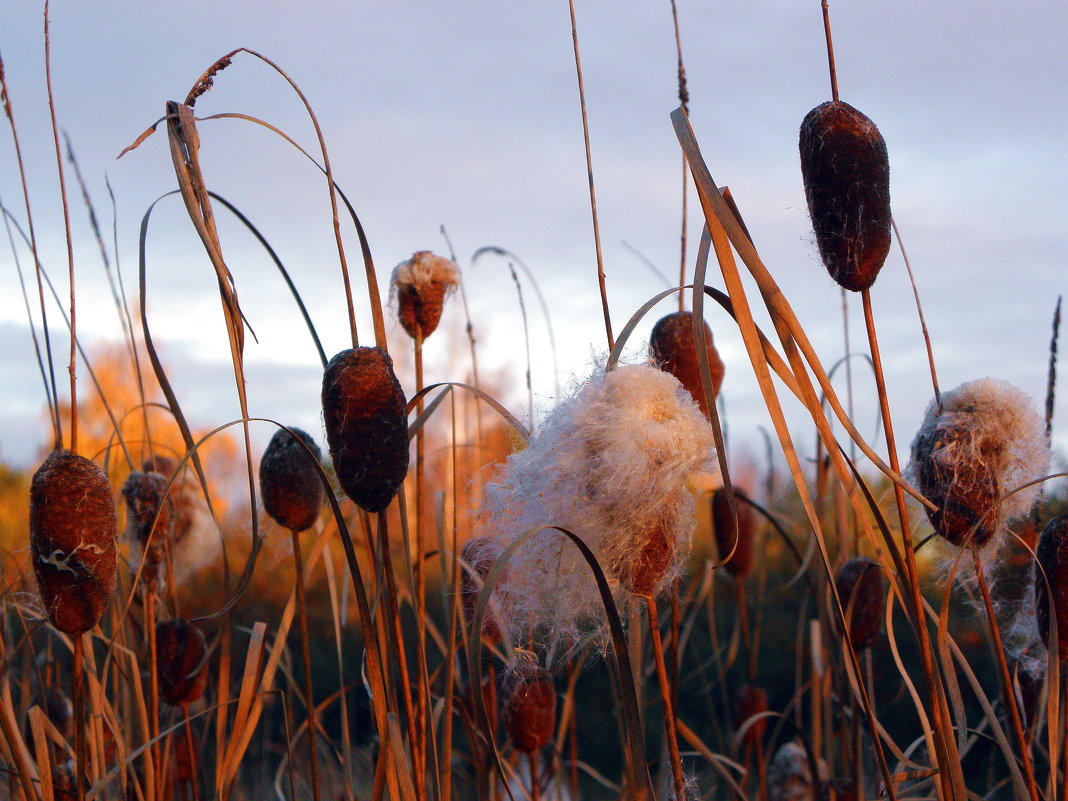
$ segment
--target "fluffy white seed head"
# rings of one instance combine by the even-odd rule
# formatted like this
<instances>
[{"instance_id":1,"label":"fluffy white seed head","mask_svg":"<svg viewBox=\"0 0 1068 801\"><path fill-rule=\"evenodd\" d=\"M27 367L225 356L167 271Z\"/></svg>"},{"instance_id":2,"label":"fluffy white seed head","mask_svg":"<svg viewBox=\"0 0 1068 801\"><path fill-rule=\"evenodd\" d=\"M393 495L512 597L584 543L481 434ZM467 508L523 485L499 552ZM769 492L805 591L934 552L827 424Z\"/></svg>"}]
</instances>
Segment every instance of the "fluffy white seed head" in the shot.
<instances>
[{"instance_id":1,"label":"fluffy white seed head","mask_svg":"<svg viewBox=\"0 0 1068 801\"><path fill-rule=\"evenodd\" d=\"M418 251L408 260L401 262L393 269L391 277L391 295L395 295L399 286L410 286L420 292L435 282L443 284L451 291L460 281L460 271L457 265L450 260L436 255L429 251Z\"/></svg>"},{"instance_id":2,"label":"fluffy white seed head","mask_svg":"<svg viewBox=\"0 0 1068 801\"><path fill-rule=\"evenodd\" d=\"M506 546L524 533L554 524L575 533L592 550L620 598L635 582L635 567L654 536L664 541L662 568L655 583L659 588L676 576L687 554L695 523L692 499L685 485L688 474L707 467L713 454L711 429L692 398L675 377L650 365L633 365L594 375L550 414L527 448L513 455L486 489L484 531ZM577 548L558 532L547 530L531 535L517 551L511 563L503 594L510 625L521 643L532 633L565 649L602 628L604 612L593 577Z\"/></svg>"},{"instance_id":3,"label":"fluffy white seed head","mask_svg":"<svg viewBox=\"0 0 1068 801\"><path fill-rule=\"evenodd\" d=\"M1043 420L1026 394L1007 382L991 378L983 378L969 382L941 395L942 409L933 400L912 445L913 459L909 466L910 477L924 489L960 506L976 506L976 497L1003 498L987 512L987 508L970 508L977 515L985 515L981 524L995 543L1001 538L1006 522L1027 514L1035 503L1039 490L1038 484L1018 490L1021 486L1042 477L1047 472L1050 456Z\"/></svg>"}]
</instances>

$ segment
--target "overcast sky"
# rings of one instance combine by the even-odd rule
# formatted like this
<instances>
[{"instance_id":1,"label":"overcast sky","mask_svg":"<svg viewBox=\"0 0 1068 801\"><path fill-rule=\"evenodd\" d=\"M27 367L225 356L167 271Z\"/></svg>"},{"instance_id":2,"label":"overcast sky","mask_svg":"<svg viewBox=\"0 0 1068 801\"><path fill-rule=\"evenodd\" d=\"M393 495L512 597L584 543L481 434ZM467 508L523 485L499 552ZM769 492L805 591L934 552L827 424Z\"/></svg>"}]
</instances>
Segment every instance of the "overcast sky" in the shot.
<instances>
[{"instance_id":1,"label":"overcast sky","mask_svg":"<svg viewBox=\"0 0 1068 801\"><path fill-rule=\"evenodd\" d=\"M566 2L218 3L55 2L52 7L52 72L58 123L69 133L103 223L112 226L104 175L115 189L120 261L128 286L136 286L138 227L150 202L176 186L163 133L116 162L115 156L188 89L213 60L239 46L256 49L283 67L306 94L322 125L336 178L360 213L384 287L391 267L418 249L447 250L438 228L445 223L457 249L485 370L505 369L512 378L500 399L525 415L521 317L505 261L489 257L470 264L473 251L491 244L516 252L538 278L555 325L561 384L584 372L605 347L569 18ZM1051 318L1068 255L1065 171L1068 3L842 2L831 2L841 95L880 125L890 152L893 211L913 261L944 389L987 374L1012 381L1043 403ZM723 3L678 1L693 127L715 180L731 187L760 252L829 367L843 354L841 298L815 253L798 169L797 128L807 110L830 97L818 0ZM577 12L609 299L617 332L644 301L666 285L622 243L628 242L671 277L678 272L681 158L668 116L677 103L675 44L669 2L579 2ZM259 225L294 275L330 353L347 346L347 326L324 182L313 167L274 135L242 121L200 123L205 180ZM158 206L148 236L149 317L187 412L200 426L225 422L238 414L214 273L178 200ZM259 248L243 230L223 219L223 248L258 343L247 340L251 411L320 432L318 359L284 287ZM66 257L45 91L41 8L22 0L5 8L0 47L27 172L42 260L62 286ZM0 269L0 459L30 466L47 441L43 399L10 249L5 244ZM903 263L895 248L872 292L899 441L906 447L932 393L923 344ZM262 117L313 149L315 135L294 92L261 62L241 55L197 104L198 115L234 111ZM737 331L717 308L706 313L728 369L723 391L733 444L760 452L758 426L768 424ZM90 348L118 339L120 330L82 204L72 190L80 336ZM428 352L427 380L466 379L461 307L454 297ZM555 380L544 320L526 283L537 406L550 406ZM6 125L0 140L0 199L22 223L26 220L11 139ZM875 405L870 375L857 369L858 419L873 439ZM853 346L864 347L859 297L848 304ZM804 449L812 448L811 426L795 414L794 433ZM699 212L691 191L691 259L696 252ZM373 340L365 302L358 309L362 341ZM350 262L359 267L358 241L344 227ZM388 324L394 351L408 344L392 318ZM642 339L669 301L638 330Z\"/></svg>"}]
</instances>

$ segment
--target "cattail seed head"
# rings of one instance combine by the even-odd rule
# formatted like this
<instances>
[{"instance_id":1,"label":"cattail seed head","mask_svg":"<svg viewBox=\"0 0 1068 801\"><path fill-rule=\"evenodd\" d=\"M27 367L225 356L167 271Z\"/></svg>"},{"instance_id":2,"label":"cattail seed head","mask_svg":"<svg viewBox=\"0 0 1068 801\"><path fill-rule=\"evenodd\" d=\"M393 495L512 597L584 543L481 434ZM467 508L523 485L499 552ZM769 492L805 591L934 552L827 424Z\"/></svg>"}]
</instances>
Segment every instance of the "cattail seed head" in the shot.
<instances>
[{"instance_id":1,"label":"cattail seed head","mask_svg":"<svg viewBox=\"0 0 1068 801\"><path fill-rule=\"evenodd\" d=\"M920 492L938 508L926 512L937 533L955 545L983 546L1003 530L1005 521L1028 514L1038 494L1036 484L1009 495L995 505L999 498L1044 475L1050 459L1044 422L1027 395L1007 382L985 378L961 384L958 388L941 394L941 408L933 400L912 443L909 472Z\"/></svg>"},{"instance_id":2,"label":"cattail seed head","mask_svg":"<svg viewBox=\"0 0 1068 801\"><path fill-rule=\"evenodd\" d=\"M321 451L309 434L293 427L291 432L284 429L277 429L263 454L259 469L260 487L265 510L270 517L282 526L298 533L311 528L318 519L323 497L323 488L316 465L321 458Z\"/></svg>"},{"instance_id":3,"label":"cattail seed head","mask_svg":"<svg viewBox=\"0 0 1068 801\"><path fill-rule=\"evenodd\" d=\"M158 542L164 539L171 523L172 504L170 499L164 496L168 481L167 477L157 472L133 471L123 485L122 492L127 508L129 528L143 546L149 542L150 537ZM153 527L157 533L152 537Z\"/></svg>"},{"instance_id":4,"label":"cattail seed head","mask_svg":"<svg viewBox=\"0 0 1068 801\"><path fill-rule=\"evenodd\" d=\"M160 620L156 625L157 673L161 697L173 707L195 702L204 694L207 684L207 647L205 638L200 629L183 619Z\"/></svg>"},{"instance_id":5,"label":"cattail seed head","mask_svg":"<svg viewBox=\"0 0 1068 801\"><path fill-rule=\"evenodd\" d=\"M556 710L555 686L549 673L539 666L521 660L506 676L503 694L503 709L504 723L510 739L517 750L524 753L536 753L551 740L555 726Z\"/></svg>"},{"instance_id":6,"label":"cattail seed head","mask_svg":"<svg viewBox=\"0 0 1068 801\"><path fill-rule=\"evenodd\" d=\"M655 324L650 339L650 344L654 361L664 370L674 375L693 397L706 418L711 418L702 383L693 328L693 312L681 311L663 317ZM707 322L702 321L705 338L705 348L711 376L713 398L718 395L725 373L724 365L713 343L713 337Z\"/></svg>"},{"instance_id":7,"label":"cattail seed head","mask_svg":"<svg viewBox=\"0 0 1068 801\"><path fill-rule=\"evenodd\" d=\"M1035 612L1039 630L1044 642L1049 646L1050 625L1052 617L1050 610L1054 610L1057 622L1058 658L1063 662L1068 656L1068 516L1058 516L1049 521L1040 536L1036 552L1037 560L1034 579L1035 593Z\"/></svg>"},{"instance_id":8,"label":"cattail seed head","mask_svg":"<svg viewBox=\"0 0 1068 801\"><path fill-rule=\"evenodd\" d=\"M75 636L91 629L99 619L115 589L117 523L114 501L106 475L96 464L85 458L66 451L55 450L33 475L30 492L30 534L33 563L42 598L53 625L65 633Z\"/></svg>"},{"instance_id":9,"label":"cattail seed head","mask_svg":"<svg viewBox=\"0 0 1068 801\"><path fill-rule=\"evenodd\" d=\"M835 586L848 622L849 637L854 651L858 652L868 647L877 640L882 630L885 610L886 592L881 569L877 563L862 557L854 557L841 566L836 577Z\"/></svg>"},{"instance_id":10,"label":"cattail seed head","mask_svg":"<svg viewBox=\"0 0 1068 801\"><path fill-rule=\"evenodd\" d=\"M491 537L479 536L466 541L461 551L461 559L469 566L470 570L461 567L461 593L466 618L469 622L473 620L479 596L486 578L503 552L501 545ZM502 633L496 617L501 612L494 601L498 592L495 588L491 596L491 600L483 617L481 632L481 639L490 646L501 642ZM507 567L501 575L500 581L504 580Z\"/></svg>"},{"instance_id":11,"label":"cattail seed head","mask_svg":"<svg viewBox=\"0 0 1068 801\"><path fill-rule=\"evenodd\" d=\"M506 547L530 532L515 551L506 580L500 584L502 604L517 641L543 634L567 648L603 626L604 606L579 549L545 526L559 526L580 538L593 553L621 601L625 593L650 596L677 576L687 555L695 523L692 498L685 485L688 476L707 467L713 453L711 428L691 397L674 376L649 365L629 365L592 376L554 410L525 448L511 456L494 481L487 485L483 531Z\"/></svg>"},{"instance_id":12,"label":"cattail seed head","mask_svg":"<svg viewBox=\"0 0 1068 801\"><path fill-rule=\"evenodd\" d=\"M747 684L742 686L738 693L738 715L736 721L736 728L740 728L750 719L769 711L768 697L763 688L753 684ZM753 722L747 730L744 737L744 742L754 744L762 739L766 729L767 718L762 718Z\"/></svg>"},{"instance_id":13,"label":"cattail seed head","mask_svg":"<svg viewBox=\"0 0 1068 801\"><path fill-rule=\"evenodd\" d=\"M725 570L737 579L744 580L752 571L754 564L754 542L756 527L755 514L746 494L738 488L733 488L737 518L732 514L729 495L725 489L717 490L712 496L711 503L713 527L720 559L726 559L733 551L733 555L723 566Z\"/></svg>"},{"instance_id":14,"label":"cattail seed head","mask_svg":"<svg viewBox=\"0 0 1068 801\"><path fill-rule=\"evenodd\" d=\"M436 330L441 316L444 299L460 282L460 271L452 261L435 255L429 251L418 251L408 260L400 263L394 268L391 279L391 292L397 305L398 317L404 330L414 339L427 338Z\"/></svg>"},{"instance_id":15,"label":"cattail seed head","mask_svg":"<svg viewBox=\"0 0 1068 801\"><path fill-rule=\"evenodd\" d=\"M388 506L404 480L409 461L406 402L402 388L394 373L392 359L378 347L361 347L342 351L333 357L325 370L322 393L323 415L331 457L341 487L352 500L368 512L380 512Z\"/></svg>"},{"instance_id":16,"label":"cattail seed head","mask_svg":"<svg viewBox=\"0 0 1068 801\"><path fill-rule=\"evenodd\" d=\"M890 174L886 144L876 125L860 111L840 100L821 104L808 113L801 124L799 142L802 175L808 207L820 255L831 277L846 290L859 291L869 288L874 282L889 252L891 224L889 185Z\"/></svg>"}]
</instances>

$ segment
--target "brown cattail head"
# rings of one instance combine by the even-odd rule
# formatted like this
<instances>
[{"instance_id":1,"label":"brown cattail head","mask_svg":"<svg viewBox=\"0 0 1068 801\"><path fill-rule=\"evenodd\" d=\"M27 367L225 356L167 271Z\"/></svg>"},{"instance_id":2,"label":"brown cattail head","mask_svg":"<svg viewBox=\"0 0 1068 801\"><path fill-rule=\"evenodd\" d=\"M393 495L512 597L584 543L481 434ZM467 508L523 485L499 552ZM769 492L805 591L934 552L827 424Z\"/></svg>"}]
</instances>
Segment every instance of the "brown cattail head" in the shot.
<instances>
[{"instance_id":1,"label":"brown cattail head","mask_svg":"<svg viewBox=\"0 0 1068 801\"><path fill-rule=\"evenodd\" d=\"M322 393L323 415L331 457L341 487L352 500L368 512L379 512L387 507L403 482L409 463L406 402L403 391L394 373L392 359L378 347L361 347L342 351L333 357L325 370Z\"/></svg>"},{"instance_id":2,"label":"brown cattail head","mask_svg":"<svg viewBox=\"0 0 1068 801\"><path fill-rule=\"evenodd\" d=\"M799 142L802 175L808 207L820 255L831 277L846 290L858 291L868 289L874 282L889 252L891 224L889 185L889 165L886 144L876 125L865 115L842 100L822 103L808 113L801 124Z\"/></svg>"},{"instance_id":3,"label":"brown cattail head","mask_svg":"<svg viewBox=\"0 0 1068 801\"><path fill-rule=\"evenodd\" d=\"M473 619L479 596L486 578L503 551L501 544L490 536L483 535L467 540L461 551L461 558L471 569L461 568L461 593L466 618L470 624ZM496 616L499 612L492 600L495 590L491 597L491 602L484 613L481 629L481 639L489 645L498 644L502 638L502 633ZM505 580L505 575L501 574L501 580Z\"/></svg>"},{"instance_id":4,"label":"brown cattail head","mask_svg":"<svg viewBox=\"0 0 1068 801\"><path fill-rule=\"evenodd\" d=\"M143 467L143 473L159 473L169 480L174 477L168 497L170 510L170 519L167 533L171 547L177 545L189 533L193 526L195 496L184 474L176 476L177 464L172 458L164 455L154 455L145 460Z\"/></svg>"},{"instance_id":5,"label":"brown cattail head","mask_svg":"<svg viewBox=\"0 0 1068 801\"><path fill-rule=\"evenodd\" d=\"M706 418L711 418L702 383L693 328L693 313L684 311L670 314L662 318L655 324L650 339L650 343L654 359L665 371L674 375L693 397ZM725 368L713 343L712 334L707 322L702 321L705 338L705 346L711 377L713 396L718 395L724 376Z\"/></svg>"},{"instance_id":6,"label":"brown cattail head","mask_svg":"<svg viewBox=\"0 0 1068 801\"><path fill-rule=\"evenodd\" d=\"M738 693L738 714L736 722L736 728L740 728L748 721L756 716L769 711L769 707L767 695L763 688L753 684L747 684L742 686ZM766 730L767 718L761 718L752 723L744 735L744 743L755 743L761 740Z\"/></svg>"},{"instance_id":7,"label":"brown cattail head","mask_svg":"<svg viewBox=\"0 0 1068 801\"><path fill-rule=\"evenodd\" d=\"M512 743L519 752L536 753L551 740L555 726L556 708L556 697L554 683L549 673L539 666L521 659L506 676L503 691L503 714L505 727Z\"/></svg>"},{"instance_id":8,"label":"brown cattail head","mask_svg":"<svg viewBox=\"0 0 1068 801\"><path fill-rule=\"evenodd\" d=\"M756 521L753 509L746 494L738 488L733 488L737 518L732 514L728 493L724 488L713 493L711 502L713 527L720 559L725 559L733 551L733 556L722 566L735 578L743 580L751 573L754 565L754 539L756 527Z\"/></svg>"},{"instance_id":9,"label":"brown cattail head","mask_svg":"<svg viewBox=\"0 0 1068 801\"><path fill-rule=\"evenodd\" d=\"M76 786L74 760L52 765L52 788L54 801L75 801L78 797Z\"/></svg>"},{"instance_id":10,"label":"brown cattail head","mask_svg":"<svg viewBox=\"0 0 1068 801\"><path fill-rule=\"evenodd\" d=\"M650 597L654 595L669 568L675 563L678 544L674 534L678 526L680 511L676 503L663 506L662 514L651 520L643 543L629 562L620 565L619 576L621 584L633 595L641 597Z\"/></svg>"},{"instance_id":11,"label":"brown cattail head","mask_svg":"<svg viewBox=\"0 0 1068 801\"><path fill-rule=\"evenodd\" d=\"M128 527L142 545L148 544L150 537L157 545L165 538L171 522L172 504L170 498L164 495L169 479L161 473L152 471L147 472L133 471L123 485L122 492L127 507Z\"/></svg>"},{"instance_id":12,"label":"brown cattail head","mask_svg":"<svg viewBox=\"0 0 1068 801\"><path fill-rule=\"evenodd\" d=\"M1039 631L1048 648L1050 640L1051 606L1056 614L1058 658L1063 662L1068 656L1068 516L1058 516L1049 521L1040 536L1036 553L1038 562L1035 571L1035 610Z\"/></svg>"},{"instance_id":13,"label":"brown cattail head","mask_svg":"<svg viewBox=\"0 0 1068 801\"><path fill-rule=\"evenodd\" d=\"M394 268L391 281L391 290L397 304L398 318L406 332L414 339L429 337L436 329L441 316L443 303L446 296L460 281L459 269L452 261L435 255L429 251L417 251L408 261L402 262Z\"/></svg>"},{"instance_id":14,"label":"brown cattail head","mask_svg":"<svg viewBox=\"0 0 1068 801\"><path fill-rule=\"evenodd\" d=\"M115 589L117 522L114 501L106 475L96 464L85 458L66 451L55 450L33 475L30 492L30 534L33 563L42 598L53 625L65 634L76 635L88 631L96 624Z\"/></svg>"},{"instance_id":15,"label":"brown cattail head","mask_svg":"<svg viewBox=\"0 0 1068 801\"><path fill-rule=\"evenodd\" d=\"M839 569L835 582L836 589L848 622L850 640L855 651L860 651L874 643L881 633L884 619L886 594L882 573L878 564L864 557L856 557L849 560Z\"/></svg>"},{"instance_id":16,"label":"brown cattail head","mask_svg":"<svg viewBox=\"0 0 1068 801\"><path fill-rule=\"evenodd\" d=\"M321 451L313 439L304 431L292 427L292 432L279 428L272 437L262 457L259 470L260 486L264 507L268 515L282 526L298 533L311 528L318 518L323 498L323 488L316 465L321 457Z\"/></svg>"},{"instance_id":17,"label":"brown cattail head","mask_svg":"<svg viewBox=\"0 0 1068 801\"><path fill-rule=\"evenodd\" d=\"M185 620L177 618L156 623L157 668L158 682L161 696L169 705L178 706L194 702L202 696L207 686L207 648L204 636L200 629Z\"/></svg>"}]
</instances>

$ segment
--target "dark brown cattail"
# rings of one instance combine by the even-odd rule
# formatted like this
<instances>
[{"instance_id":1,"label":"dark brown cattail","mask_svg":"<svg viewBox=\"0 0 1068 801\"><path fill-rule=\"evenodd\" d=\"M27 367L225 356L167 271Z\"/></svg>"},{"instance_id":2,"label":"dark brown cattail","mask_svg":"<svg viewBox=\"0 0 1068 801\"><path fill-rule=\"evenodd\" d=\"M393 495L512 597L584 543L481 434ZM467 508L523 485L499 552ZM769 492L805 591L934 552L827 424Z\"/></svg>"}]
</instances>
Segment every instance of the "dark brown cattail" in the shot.
<instances>
[{"instance_id":1,"label":"dark brown cattail","mask_svg":"<svg viewBox=\"0 0 1068 801\"><path fill-rule=\"evenodd\" d=\"M510 739L517 750L524 753L536 753L551 740L555 726L556 708L556 697L554 683L549 673L537 665L521 661L507 675L503 692L503 711L504 723Z\"/></svg>"},{"instance_id":2,"label":"dark brown cattail","mask_svg":"<svg viewBox=\"0 0 1068 801\"><path fill-rule=\"evenodd\" d=\"M1056 616L1058 658L1063 662L1068 656L1068 516L1059 516L1050 520L1040 535L1036 552L1037 562L1035 573L1035 612L1040 633L1048 648L1050 641L1051 605Z\"/></svg>"},{"instance_id":3,"label":"dark brown cattail","mask_svg":"<svg viewBox=\"0 0 1068 801\"><path fill-rule=\"evenodd\" d=\"M391 280L391 288L397 304L398 318L406 332L414 339L428 337L435 331L439 323L445 297L460 281L459 269L452 261L435 255L429 251L418 251L408 260L397 265L394 269Z\"/></svg>"},{"instance_id":4,"label":"dark brown cattail","mask_svg":"<svg viewBox=\"0 0 1068 801\"><path fill-rule=\"evenodd\" d=\"M677 312L663 317L655 324L650 339L650 343L654 359L665 371L674 375L692 396L705 416L709 418L710 414L701 379L693 328L693 316L691 312ZM711 377L713 396L718 395L725 373L724 365L713 343L712 334L707 322L701 321L704 328L706 350Z\"/></svg>"},{"instance_id":5,"label":"dark brown cattail","mask_svg":"<svg viewBox=\"0 0 1068 801\"><path fill-rule=\"evenodd\" d=\"M848 622L850 640L855 651L860 651L874 643L880 635L884 620L886 593L881 569L877 563L862 557L855 557L843 564L836 577L835 586Z\"/></svg>"},{"instance_id":6,"label":"dark brown cattail","mask_svg":"<svg viewBox=\"0 0 1068 801\"><path fill-rule=\"evenodd\" d=\"M801 124L799 142L802 175L807 202L821 259L834 280L846 290L865 291L873 284L889 252L891 225L889 185L890 174L886 144L876 125L866 116L845 102L834 101L821 104L808 113Z\"/></svg>"},{"instance_id":7,"label":"dark brown cattail","mask_svg":"<svg viewBox=\"0 0 1068 801\"><path fill-rule=\"evenodd\" d=\"M652 598L670 566L674 563L678 546L674 533L678 527L679 511L677 506L665 505L662 510L663 514L654 519L642 546L632 557L631 561L620 566L620 582L632 595Z\"/></svg>"},{"instance_id":8,"label":"dark brown cattail","mask_svg":"<svg viewBox=\"0 0 1068 801\"><path fill-rule=\"evenodd\" d=\"M744 580L752 571L754 564L754 539L756 527L756 521L753 509L746 494L738 488L733 488L737 518L732 514L728 495L725 489L718 490L713 494L711 503L713 527L720 559L725 559L733 551L733 556L722 566L735 578Z\"/></svg>"},{"instance_id":9,"label":"dark brown cattail","mask_svg":"<svg viewBox=\"0 0 1068 801\"><path fill-rule=\"evenodd\" d=\"M747 684L742 686L738 694L738 714L736 722L736 728L740 728L750 719L769 711L769 706L766 692L759 685ZM744 736L744 743L755 743L762 739L766 729L767 719L766 717L753 722L747 730Z\"/></svg>"},{"instance_id":10,"label":"dark brown cattail","mask_svg":"<svg viewBox=\"0 0 1068 801\"><path fill-rule=\"evenodd\" d=\"M170 519L167 533L171 546L177 545L192 530L195 495L183 474L174 478L168 497L170 510ZM143 472L162 474L168 481L174 476L177 468L176 462L168 456L155 455L144 461Z\"/></svg>"},{"instance_id":11,"label":"dark brown cattail","mask_svg":"<svg viewBox=\"0 0 1068 801\"><path fill-rule=\"evenodd\" d=\"M134 471L129 476L123 486L122 493L127 507L128 527L142 545L146 545L154 528L157 533L152 539L157 543L162 542L170 525L172 505L169 497L165 498L164 494L169 479L161 473Z\"/></svg>"},{"instance_id":12,"label":"dark brown cattail","mask_svg":"<svg viewBox=\"0 0 1068 801\"><path fill-rule=\"evenodd\" d=\"M161 620L156 625L157 661L158 684L161 696L169 705L178 706L194 702L202 696L207 686L207 648L204 636L201 630L184 619Z\"/></svg>"},{"instance_id":13,"label":"dark brown cattail","mask_svg":"<svg viewBox=\"0 0 1068 801\"><path fill-rule=\"evenodd\" d=\"M75 768L73 759L60 764L54 764L52 768L52 788L54 801L75 801L78 797L75 781Z\"/></svg>"},{"instance_id":14,"label":"dark brown cattail","mask_svg":"<svg viewBox=\"0 0 1068 801\"><path fill-rule=\"evenodd\" d=\"M329 363L324 375L322 394L323 415L331 457L340 485L350 498L369 513L386 509L404 480L409 462L406 403L403 391L394 373L392 361L388 354L376 347L361 347L340 352Z\"/></svg>"},{"instance_id":15,"label":"dark brown cattail","mask_svg":"<svg viewBox=\"0 0 1068 801\"><path fill-rule=\"evenodd\" d=\"M97 465L88 459L66 451L57 450L50 455L33 476L30 493L30 534L33 563L42 598L53 625L65 633L75 636L91 629L99 619L115 589L117 522L114 501L107 477Z\"/></svg>"},{"instance_id":16,"label":"dark brown cattail","mask_svg":"<svg viewBox=\"0 0 1068 801\"><path fill-rule=\"evenodd\" d=\"M461 551L461 558L471 569L461 568L461 592L466 619L470 623L473 619L479 596L486 578L503 551L501 545L490 536L478 536L467 541ZM501 642L502 635L497 618L499 611L491 601L484 614L481 630L481 639L490 646ZM502 582L506 576L502 574L498 582ZM470 571L475 571L473 576Z\"/></svg>"},{"instance_id":17,"label":"dark brown cattail","mask_svg":"<svg viewBox=\"0 0 1068 801\"><path fill-rule=\"evenodd\" d=\"M320 448L307 433L293 427L292 432L279 428L272 437L262 457L259 470L260 486L264 507L268 515L282 526L298 533L311 528L318 519L323 497L323 488L316 465L321 458Z\"/></svg>"}]
</instances>

